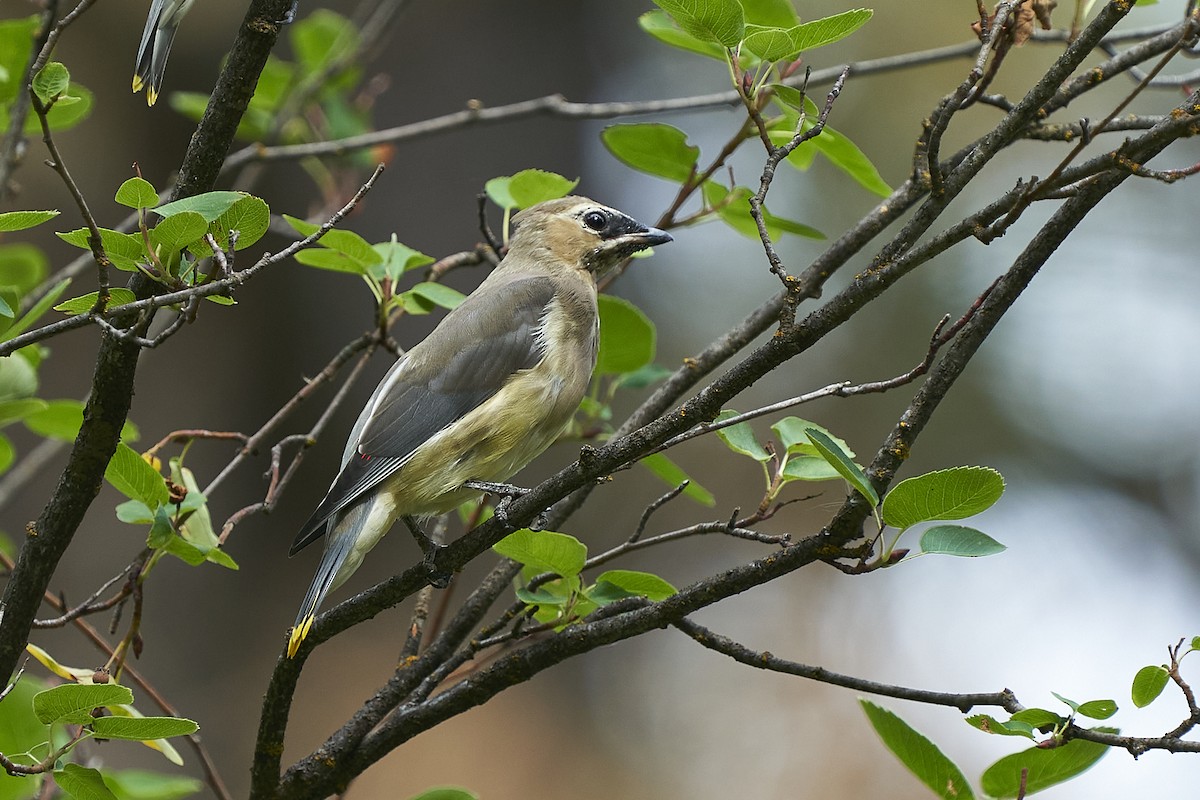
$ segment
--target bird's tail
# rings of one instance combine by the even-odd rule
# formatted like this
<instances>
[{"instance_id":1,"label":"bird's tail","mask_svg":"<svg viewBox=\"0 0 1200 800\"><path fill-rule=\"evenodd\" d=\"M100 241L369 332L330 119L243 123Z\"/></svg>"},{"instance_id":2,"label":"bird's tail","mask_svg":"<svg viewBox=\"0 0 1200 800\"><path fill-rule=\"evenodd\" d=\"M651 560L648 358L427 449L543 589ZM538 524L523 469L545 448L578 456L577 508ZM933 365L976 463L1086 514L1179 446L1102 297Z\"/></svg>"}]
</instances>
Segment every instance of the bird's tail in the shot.
<instances>
[{"instance_id":1,"label":"bird's tail","mask_svg":"<svg viewBox=\"0 0 1200 800\"><path fill-rule=\"evenodd\" d=\"M137 93L145 87L147 104L153 106L159 96L170 51L180 23L194 0L153 0L140 43L132 86L133 92Z\"/></svg>"},{"instance_id":2,"label":"bird's tail","mask_svg":"<svg viewBox=\"0 0 1200 800\"><path fill-rule=\"evenodd\" d=\"M287 651L288 658L293 658L309 632L319 608L328 593L347 579L356 569L362 558L362 552L355 552L355 546L374 502L368 501L356 505L336 517L330 522L323 554L315 576L303 602L290 635Z\"/></svg>"}]
</instances>

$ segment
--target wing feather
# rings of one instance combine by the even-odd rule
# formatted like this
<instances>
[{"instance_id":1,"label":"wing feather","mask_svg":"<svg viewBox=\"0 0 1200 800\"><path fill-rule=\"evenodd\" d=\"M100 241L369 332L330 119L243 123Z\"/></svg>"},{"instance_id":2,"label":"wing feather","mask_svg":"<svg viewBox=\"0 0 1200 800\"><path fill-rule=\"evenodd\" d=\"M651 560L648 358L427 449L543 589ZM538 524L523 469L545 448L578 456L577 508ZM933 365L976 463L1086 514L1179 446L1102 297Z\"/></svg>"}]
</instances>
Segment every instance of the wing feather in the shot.
<instances>
[{"instance_id":1,"label":"wing feather","mask_svg":"<svg viewBox=\"0 0 1200 800\"><path fill-rule=\"evenodd\" d=\"M356 446L347 449L347 459L329 491L298 535L289 553L294 554L321 536L330 518L400 469L421 445L496 394L514 373L537 366L545 353L539 330L555 291L551 280L539 277L515 280L470 296L444 319L429 337L409 351L384 380L369 404Z\"/></svg>"}]
</instances>

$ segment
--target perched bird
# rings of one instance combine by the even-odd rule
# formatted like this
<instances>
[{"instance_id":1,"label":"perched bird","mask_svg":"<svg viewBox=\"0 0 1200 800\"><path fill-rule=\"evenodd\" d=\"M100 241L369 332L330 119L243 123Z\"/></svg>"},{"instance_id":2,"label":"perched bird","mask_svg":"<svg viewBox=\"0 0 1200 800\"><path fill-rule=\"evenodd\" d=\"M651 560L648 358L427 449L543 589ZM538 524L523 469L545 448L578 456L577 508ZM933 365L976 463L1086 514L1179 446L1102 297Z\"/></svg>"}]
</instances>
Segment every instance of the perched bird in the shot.
<instances>
[{"instance_id":1,"label":"perched bird","mask_svg":"<svg viewBox=\"0 0 1200 800\"><path fill-rule=\"evenodd\" d=\"M158 98L170 50L181 21L195 0L153 0L141 39L131 88L135 94L145 88L147 105L153 106Z\"/></svg>"},{"instance_id":2,"label":"perched bird","mask_svg":"<svg viewBox=\"0 0 1200 800\"><path fill-rule=\"evenodd\" d=\"M672 240L668 233L642 224L620 212L583 197L568 197L536 205L516 215L507 255L477 289L445 317L429 336L402 356L382 380L359 417L346 444L340 473L290 549L291 556L324 534L326 548L291 633L287 654L294 657L327 593L344 582L398 518L443 514L480 492L463 486L466 481L505 481L555 441L570 420L584 395L596 362L599 327L596 276L636 252Z\"/></svg>"}]
</instances>

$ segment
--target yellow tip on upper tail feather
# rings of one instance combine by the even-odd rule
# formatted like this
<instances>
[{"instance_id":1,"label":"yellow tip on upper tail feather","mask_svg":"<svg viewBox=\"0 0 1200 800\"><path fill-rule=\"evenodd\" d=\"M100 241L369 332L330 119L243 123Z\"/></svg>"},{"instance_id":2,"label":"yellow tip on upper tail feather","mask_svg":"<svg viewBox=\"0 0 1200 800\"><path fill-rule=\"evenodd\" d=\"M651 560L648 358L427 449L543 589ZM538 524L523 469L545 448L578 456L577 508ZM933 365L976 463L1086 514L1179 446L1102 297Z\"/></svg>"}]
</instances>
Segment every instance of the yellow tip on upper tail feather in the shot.
<instances>
[{"instance_id":1,"label":"yellow tip on upper tail feather","mask_svg":"<svg viewBox=\"0 0 1200 800\"><path fill-rule=\"evenodd\" d=\"M287 656L289 659L294 657L303 641L306 637L311 627L315 617L314 613L309 615L293 628L290 637L287 650Z\"/></svg>"},{"instance_id":2,"label":"yellow tip on upper tail feather","mask_svg":"<svg viewBox=\"0 0 1200 800\"><path fill-rule=\"evenodd\" d=\"M132 92L137 93L141 91L144 85L142 78L140 75L135 74L132 79Z\"/></svg>"}]
</instances>

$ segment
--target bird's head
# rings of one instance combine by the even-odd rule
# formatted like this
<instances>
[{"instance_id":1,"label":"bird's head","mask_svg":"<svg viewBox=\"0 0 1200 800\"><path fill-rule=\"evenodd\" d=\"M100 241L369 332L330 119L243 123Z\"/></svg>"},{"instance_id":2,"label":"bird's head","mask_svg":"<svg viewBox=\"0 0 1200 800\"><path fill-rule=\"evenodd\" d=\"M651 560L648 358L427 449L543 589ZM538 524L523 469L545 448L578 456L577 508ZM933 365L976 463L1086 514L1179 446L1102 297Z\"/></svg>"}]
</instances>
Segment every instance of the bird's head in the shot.
<instances>
[{"instance_id":1,"label":"bird's head","mask_svg":"<svg viewBox=\"0 0 1200 800\"><path fill-rule=\"evenodd\" d=\"M672 237L664 231L643 224L623 213L584 197L570 196L542 203L521 211L513 219L514 228L509 247L510 255L536 258L547 255L558 261L599 275L636 252L671 241Z\"/></svg>"}]
</instances>

